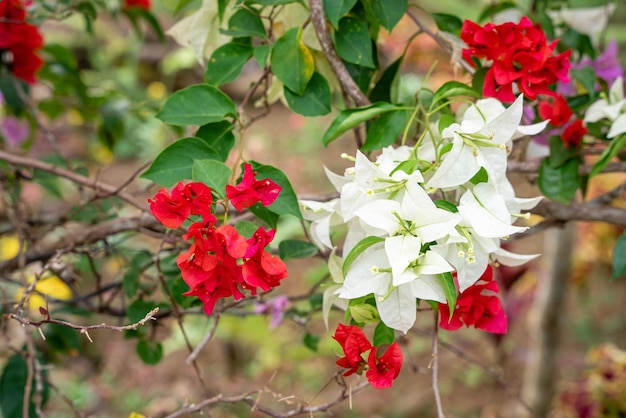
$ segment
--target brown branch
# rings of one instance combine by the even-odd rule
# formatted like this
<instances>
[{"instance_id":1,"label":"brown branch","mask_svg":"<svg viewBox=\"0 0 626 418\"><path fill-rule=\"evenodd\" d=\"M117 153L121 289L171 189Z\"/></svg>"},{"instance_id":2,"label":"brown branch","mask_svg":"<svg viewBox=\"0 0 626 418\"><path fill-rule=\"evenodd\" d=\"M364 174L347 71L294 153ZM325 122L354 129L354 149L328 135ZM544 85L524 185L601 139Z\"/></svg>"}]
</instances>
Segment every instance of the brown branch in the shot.
<instances>
[{"instance_id":1,"label":"brown branch","mask_svg":"<svg viewBox=\"0 0 626 418\"><path fill-rule=\"evenodd\" d=\"M600 205L593 202L570 204L569 205L553 201L543 200L530 212L544 217L546 222L559 223L565 223L571 221L599 221L621 226L626 226L626 209L619 208L610 206Z\"/></svg>"},{"instance_id":2,"label":"brown branch","mask_svg":"<svg viewBox=\"0 0 626 418\"><path fill-rule=\"evenodd\" d=\"M310 17L314 27L316 35L324 53L344 92L359 106L368 106L370 102L353 80L346 67L337 54L332 40L328 30L322 0L309 0Z\"/></svg>"},{"instance_id":3,"label":"brown branch","mask_svg":"<svg viewBox=\"0 0 626 418\"><path fill-rule=\"evenodd\" d=\"M115 195L121 199L143 211L148 211L148 207L146 202L137 199L130 194L120 191L118 187L86 177L74 172L52 164L32 158L17 155L0 150L0 161L5 161L12 165L22 166L49 172L72 181L76 183L93 189L99 195L103 193L105 197Z\"/></svg>"},{"instance_id":4,"label":"brown branch","mask_svg":"<svg viewBox=\"0 0 626 418\"><path fill-rule=\"evenodd\" d=\"M34 248L28 251L24 255L26 264L36 261L48 259L58 252L68 251L74 248L90 244L119 233L144 229L154 230L163 233L164 229L160 223L150 214L140 214L142 215L114 219L91 227L88 227L77 230L58 240L45 244L38 248ZM19 267L19 256L13 258L0 263L0 273L15 270Z\"/></svg>"},{"instance_id":5,"label":"brown branch","mask_svg":"<svg viewBox=\"0 0 626 418\"><path fill-rule=\"evenodd\" d=\"M450 42L445 39L437 33L433 32L427 25L422 22L421 19L409 10L408 9L407 14L419 28L419 30L426 34L430 37L444 50L451 55L453 54L453 49ZM469 74L474 74L475 70L470 64L463 59L459 59L458 62Z\"/></svg>"},{"instance_id":6,"label":"brown branch","mask_svg":"<svg viewBox=\"0 0 626 418\"><path fill-rule=\"evenodd\" d=\"M540 159L532 159L534 160L520 161L509 160L507 164L507 172L515 172L531 174L537 174L539 170L542 160ZM610 163L604 168L600 174L607 173L622 172L626 172L626 162L616 162ZM590 175L594 165L586 164L579 167L579 175Z\"/></svg>"},{"instance_id":7,"label":"brown branch","mask_svg":"<svg viewBox=\"0 0 626 418\"><path fill-rule=\"evenodd\" d=\"M264 406L259 403L260 396L268 390L258 390L252 391L239 395L227 397L220 394L202 401L195 404L188 405L171 414L164 418L178 418L201 410L205 408L209 408L221 403L233 404L242 402L248 404L253 411L258 411L268 416L275 418L288 418L306 414L311 415L315 413L327 411L341 402L349 398L354 394L366 387L369 386L369 382L362 382L348 390L344 390L336 399L320 405L314 406L308 405L304 403L297 408L284 412L275 411Z\"/></svg>"},{"instance_id":8,"label":"brown branch","mask_svg":"<svg viewBox=\"0 0 626 418\"><path fill-rule=\"evenodd\" d=\"M76 330L85 335L92 343L93 341L87 332L94 329L108 329L118 331L120 332L130 330L135 330L150 320L156 320L155 316L160 309L157 307L147 313L145 317L138 322L124 326L115 326L104 323L84 326L72 323L68 321L53 319L48 316L40 321L34 321L17 315L13 313L7 315L9 318L14 319L25 326L32 326L38 329L40 329L42 325L50 323L65 326ZM45 338L42 332L41 335Z\"/></svg>"}]
</instances>

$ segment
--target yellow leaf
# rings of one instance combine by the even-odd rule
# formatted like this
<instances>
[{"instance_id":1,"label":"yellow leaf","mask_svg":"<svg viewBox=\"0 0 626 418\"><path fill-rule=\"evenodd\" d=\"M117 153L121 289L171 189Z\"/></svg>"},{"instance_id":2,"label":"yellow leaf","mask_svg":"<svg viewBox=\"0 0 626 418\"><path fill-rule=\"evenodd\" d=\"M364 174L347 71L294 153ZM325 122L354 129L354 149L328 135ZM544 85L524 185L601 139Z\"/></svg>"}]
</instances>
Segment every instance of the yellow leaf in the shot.
<instances>
[{"instance_id":1,"label":"yellow leaf","mask_svg":"<svg viewBox=\"0 0 626 418\"><path fill-rule=\"evenodd\" d=\"M0 261L4 261L13 258L18 255L19 249L19 240L16 235L11 234L11 235L0 236Z\"/></svg>"},{"instance_id":2,"label":"yellow leaf","mask_svg":"<svg viewBox=\"0 0 626 418\"><path fill-rule=\"evenodd\" d=\"M58 300L70 300L73 296L71 290L64 281L55 275L49 274L39 280L34 287L34 292L30 293L27 300L27 304L31 313L38 313L40 307L46 308L46 296ZM25 289L21 288L15 293L15 298L18 302L23 296ZM30 285L34 280L34 276L32 275L27 278Z\"/></svg>"},{"instance_id":3,"label":"yellow leaf","mask_svg":"<svg viewBox=\"0 0 626 418\"><path fill-rule=\"evenodd\" d=\"M136 412L131 412L128 418L146 418L145 416Z\"/></svg>"}]
</instances>

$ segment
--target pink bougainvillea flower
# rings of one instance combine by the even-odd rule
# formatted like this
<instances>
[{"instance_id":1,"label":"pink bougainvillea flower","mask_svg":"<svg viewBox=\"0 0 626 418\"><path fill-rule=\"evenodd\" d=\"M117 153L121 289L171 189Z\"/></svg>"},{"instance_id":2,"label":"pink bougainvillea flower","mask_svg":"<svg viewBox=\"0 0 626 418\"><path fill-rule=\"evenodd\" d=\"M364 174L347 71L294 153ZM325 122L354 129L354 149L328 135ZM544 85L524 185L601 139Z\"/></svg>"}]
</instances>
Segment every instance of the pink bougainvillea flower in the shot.
<instances>
[{"instance_id":1,"label":"pink bougainvillea flower","mask_svg":"<svg viewBox=\"0 0 626 418\"><path fill-rule=\"evenodd\" d=\"M151 0L124 0L122 8L125 9L137 8L142 9L148 11L151 9Z\"/></svg>"},{"instance_id":2,"label":"pink bougainvillea flower","mask_svg":"<svg viewBox=\"0 0 626 418\"><path fill-rule=\"evenodd\" d=\"M11 116L6 116L0 120L0 135L4 137L9 146L15 147L20 145L26 141L30 133L29 124Z\"/></svg>"},{"instance_id":3,"label":"pink bougainvillea flower","mask_svg":"<svg viewBox=\"0 0 626 418\"><path fill-rule=\"evenodd\" d=\"M242 270L243 279L248 287L255 290L258 287L264 291L268 291L273 288L278 286L283 278L287 277L287 271L284 262L278 257L272 255L264 249L273 239L275 232L274 230L265 231L261 226L247 242L248 246L243 265Z\"/></svg>"},{"instance_id":4,"label":"pink bougainvillea flower","mask_svg":"<svg viewBox=\"0 0 626 418\"><path fill-rule=\"evenodd\" d=\"M498 285L493 279L493 271L490 265L477 282L459 295L457 301L452 317L451 318L449 308L447 304L439 304L440 322L440 327L449 330L455 330L459 328L463 325L468 326L472 325L476 328L489 332L500 334L506 333L507 329L507 316L498 297L492 294L484 294L491 292L498 293Z\"/></svg>"},{"instance_id":5,"label":"pink bougainvillea flower","mask_svg":"<svg viewBox=\"0 0 626 418\"><path fill-rule=\"evenodd\" d=\"M212 217L211 211L212 197L210 188L203 184L198 182L190 183L185 185L180 181L172 191L171 196L165 188L158 191L154 198L148 200L151 212L162 224L168 228L177 228L181 226L190 215L200 215L205 221Z\"/></svg>"},{"instance_id":6,"label":"pink bougainvillea flower","mask_svg":"<svg viewBox=\"0 0 626 418\"><path fill-rule=\"evenodd\" d=\"M252 170L252 166L248 163L244 163L244 171L242 181L235 186L227 185L225 190L227 198L238 211L242 211L260 201L263 206L271 205L278 197L282 188L273 181L269 179L255 180L256 173Z\"/></svg>"},{"instance_id":7,"label":"pink bougainvillea flower","mask_svg":"<svg viewBox=\"0 0 626 418\"><path fill-rule=\"evenodd\" d=\"M569 105L563 96L558 95L552 100L543 100L538 103L538 112L540 117L544 120L550 120L550 124L556 127L560 127L568 123L571 118L573 113Z\"/></svg>"},{"instance_id":8,"label":"pink bougainvillea flower","mask_svg":"<svg viewBox=\"0 0 626 418\"><path fill-rule=\"evenodd\" d=\"M357 326L350 326L339 324L333 337L341 346L344 352L345 356L337 360L336 364L344 368L349 369L342 375L347 376L356 373L361 374L367 364L362 354L372 349L372 346L365 336L361 328Z\"/></svg>"},{"instance_id":9,"label":"pink bougainvillea flower","mask_svg":"<svg viewBox=\"0 0 626 418\"><path fill-rule=\"evenodd\" d=\"M280 295L265 302L255 303L254 308L254 312L258 314L267 313L271 313L271 321L269 327L271 329L275 328L282 323L286 311L290 304L289 298L285 295Z\"/></svg>"},{"instance_id":10,"label":"pink bougainvillea flower","mask_svg":"<svg viewBox=\"0 0 626 418\"><path fill-rule=\"evenodd\" d=\"M381 357L377 357L377 347L373 347L368 356L368 363L369 369L366 373L366 376L371 385L375 388L387 388L391 387L394 379L399 375L403 359L403 355L400 347L396 341L388 347L386 351Z\"/></svg>"},{"instance_id":11,"label":"pink bougainvillea flower","mask_svg":"<svg viewBox=\"0 0 626 418\"><path fill-rule=\"evenodd\" d=\"M565 82L569 81L568 77L570 49L553 57L557 42L547 43L545 34L539 26L535 25L526 17L522 17L518 24L508 22L498 25L489 22L483 26L467 20L463 24L461 31L461 38L468 46L462 53L464 58L474 65L473 58L484 58L492 62L486 73L483 89L484 96L494 97L504 102L511 102L515 100L513 85L529 99L534 100L538 94L555 95L548 86L558 81Z\"/></svg>"},{"instance_id":12,"label":"pink bougainvillea flower","mask_svg":"<svg viewBox=\"0 0 626 418\"><path fill-rule=\"evenodd\" d=\"M21 79L31 84L36 82L36 73L43 64L43 60L37 55L37 51L43 46L43 38L39 32L38 28L26 22L26 10L20 0L4 0L0 2L0 66L7 66L8 70L16 77Z\"/></svg>"},{"instance_id":13,"label":"pink bougainvillea flower","mask_svg":"<svg viewBox=\"0 0 626 418\"><path fill-rule=\"evenodd\" d=\"M567 148L575 148L579 146L581 142L584 135L587 134L588 130L583 124L583 120L577 119L566 127L561 135L561 139Z\"/></svg>"}]
</instances>

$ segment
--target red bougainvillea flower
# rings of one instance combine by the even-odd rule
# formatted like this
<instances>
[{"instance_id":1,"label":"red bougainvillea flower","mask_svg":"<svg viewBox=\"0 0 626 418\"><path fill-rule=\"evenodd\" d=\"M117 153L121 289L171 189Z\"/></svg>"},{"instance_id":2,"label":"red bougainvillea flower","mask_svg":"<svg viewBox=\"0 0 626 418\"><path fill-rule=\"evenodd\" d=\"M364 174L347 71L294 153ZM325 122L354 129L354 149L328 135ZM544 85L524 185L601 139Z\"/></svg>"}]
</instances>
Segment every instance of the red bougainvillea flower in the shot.
<instances>
[{"instance_id":1,"label":"red bougainvillea flower","mask_svg":"<svg viewBox=\"0 0 626 418\"><path fill-rule=\"evenodd\" d=\"M143 9L147 11L151 10L151 0L124 0L122 8L124 9L137 8Z\"/></svg>"},{"instance_id":2,"label":"red bougainvillea flower","mask_svg":"<svg viewBox=\"0 0 626 418\"><path fill-rule=\"evenodd\" d=\"M571 118L573 113L569 105L563 96L557 95L554 100L543 100L538 103L538 112L540 117L544 120L550 120L550 124L556 127L560 127L568 123Z\"/></svg>"},{"instance_id":3,"label":"red bougainvillea flower","mask_svg":"<svg viewBox=\"0 0 626 418\"><path fill-rule=\"evenodd\" d=\"M581 142L584 135L587 134L588 130L584 125L583 127L583 121L580 119L576 119L575 121L568 125L562 133L561 138L567 148L575 147L574 148L579 146Z\"/></svg>"},{"instance_id":4,"label":"red bougainvillea flower","mask_svg":"<svg viewBox=\"0 0 626 418\"><path fill-rule=\"evenodd\" d=\"M273 288L278 286L283 278L287 277L287 270L283 261L278 257L272 255L264 248L274 239L275 230L266 231L260 226L252 237L247 241L248 247L245 256L246 259L243 264L242 269L243 279L248 288L253 289L253 295L258 286L264 291L268 291Z\"/></svg>"},{"instance_id":5,"label":"red bougainvillea flower","mask_svg":"<svg viewBox=\"0 0 626 418\"><path fill-rule=\"evenodd\" d=\"M440 327L449 330L455 330L464 325L468 326L472 325L476 328L489 332L503 334L507 332L507 317L498 297L494 295L484 294L484 291L498 292L498 285L493 279L493 271L491 266L488 266L478 282L459 295L452 317L451 318L448 304L439 304L440 322Z\"/></svg>"},{"instance_id":6,"label":"red bougainvillea flower","mask_svg":"<svg viewBox=\"0 0 626 418\"><path fill-rule=\"evenodd\" d=\"M255 180L256 173L252 171L252 166L248 163L244 163L244 171L242 181L235 186L227 185L225 191L227 197L235 208L240 211L253 205L259 201L264 206L270 205L276 200L282 189L282 188L273 181L269 179Z\"/></svg>"},{"instance_id":7,"label":"red bougainvillea flower","mask_svg":"<svg viewBox=\"0 0 626 418\"><path fill-rule=\"evenodd\" d=\"M148 200L151 212L166 228L177 228L181 226L190 215L200 215L205 221L212 217L211 210L212 198L211 189L202 183L197 182L186 184L179 182L172 191L171 195L164 189L159 190L153 199Z\"/></svg>"},{"instance_id":8,"label":"red bougainvillea flower","mask_svg":"<svg viewBox=\"0 0 626 418\"><path fill-rule=\"evenodd\" d=\"M484 96L494 97L504 102L511 102L515 100L513 89L513 83L529 100L534 100L538 94L555 94L548 86L559 81L568 82L569 61L570 49L553 57L553 52L556 47L557 41L548 44L544 32L539 26L535 25L526 17L522 17L518 24L508 22L498 25L488 23L482 26L467 20L463 24L461 31L461 39L469 46L462 52L464 58L474 65L473 58L485 58L491 62L491 66L486 72L483 91Z\"/></svg>"},{"instance_id":9,"label":"red bougainvillea flower","mask_svg":"<svg viewBox=\"0 0 626 418\"><path fill-rule=\"evenodd\" d=\"M341 346L344 352L345 356L337 360L336 364L344 368L349 369L342 375L347 376L356 373L361 374L366 364L365 358L363 360L362 354L372 349L372 346L365 336L361 328L357 326L350 326L339 324L333 337Z\"/></svg>"},{"instance_id":10,"label":"red bougainvillea flower","mask_svg":"<svg viewBox=\"0 0 626 418\"><path fill-rule=\"evenodd\" d=\"M377 347L373 347L368 356L368 363L369 369L366 373L366 376L371 385L375 388L388 388L392 386L393 381L399 374L403 360L403 355L401 349L398 344L395 342L389 346L384 354L380 357L376 357Z\"/></svg>"},{"instance_id":11,"label":"red bougainvillea flower","mask_svg":"<svg viewBox=\"0 0 626 418\"><path fill-rule=\"evenodd\" d=\"M183 279L191 289L182 295L189 296L197 296L204 303L204 310L209 316L213 311L215 304L220 298L233 296L237 301L245 296L239 288L243 282L241 266L238 260L244 256L248 248L248 243L238 232L235 228L229 225L223 225L214 229L214 220L203 223L195 223L190 226L189 231L183 238L188 239L193 238L194 242L188 251L180 255L177 260Z\"/></svg>"},{"instance_id":12,"label":"red bougainvillea flower","mask_svg":"<svg viewBox=\"0 0 626 418\"><path fill-rule=\"evenodd\" d=\"M28 83L36 83L36 73L43 63L42 59L35 52L43 46L43 38L39 32L37 27L26 23L26 11L20 0L4 0L0 2L0 67L6 66L12 74Z\"/></svg>"}]
</instances>

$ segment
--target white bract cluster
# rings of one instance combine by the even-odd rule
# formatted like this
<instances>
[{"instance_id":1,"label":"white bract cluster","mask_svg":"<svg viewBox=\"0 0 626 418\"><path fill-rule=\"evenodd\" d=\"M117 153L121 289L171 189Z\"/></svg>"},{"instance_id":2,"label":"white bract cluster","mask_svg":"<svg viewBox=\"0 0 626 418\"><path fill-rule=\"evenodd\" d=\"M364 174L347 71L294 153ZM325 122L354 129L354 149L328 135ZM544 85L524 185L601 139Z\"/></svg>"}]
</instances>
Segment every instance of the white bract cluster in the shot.
<instances>
[{"instance_id":1,"label":"white bract cluster","mask_svg":"<svg viewBox=\"0 0 626 418\"><path fill-rule=\"evenodd\" d=\"M603 119L607 119L611 121L611 126L606 138L613 138L626 132L626 100L624 96L623 81L622 77L618 77L609 90L608 95L593 103L586 111L584 119L584 123L591 123L599 121Z\"/></svg>"},{"instance_id":2,"label":"white bract cluster","mask_svg":"<svg viewBox=\"0 0 626 418\"><path fill-rule=\"evenodd\" d=\"M388 147L372 162L359 151L352 160L356 163L341 176L328 171L328 178L340 194L339 198L327 202L301 201L304 217L311 222L310 236L319 247L333 250L330 261L334 284L326 290L324 311L326 316L332 302L345 308L345 301L373 295L380 319L389 327L406 333L415 324L417 299L446 303L448 298L445 280L455 273L459 292L465 291L481 277L491 260L507 265L520 265L537 255L516 255L501 248L501 240L528 228L514 225L516 219L523 216L522 211L534 207L540 198L518 199L506 175L507 158L513 138L518 134L538 133L545 125L519 127L522 113L521 95L508 109L495 99L480 100L463 112L458 121L449 125L439 133L434 127L416 147ZM330 230L339 225L347 225L347 232L343 244L343 261L337 260Z\"/></svg>"}]
</instances>

